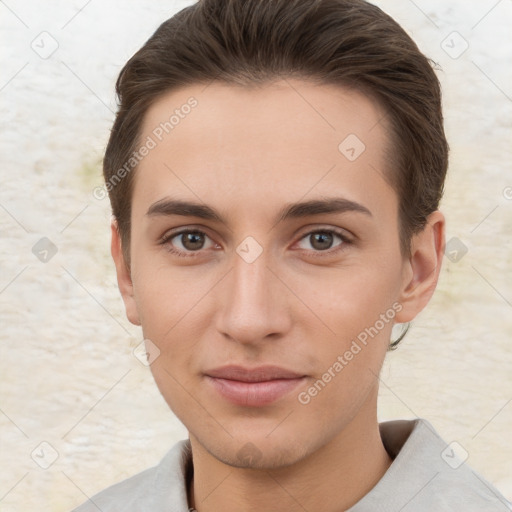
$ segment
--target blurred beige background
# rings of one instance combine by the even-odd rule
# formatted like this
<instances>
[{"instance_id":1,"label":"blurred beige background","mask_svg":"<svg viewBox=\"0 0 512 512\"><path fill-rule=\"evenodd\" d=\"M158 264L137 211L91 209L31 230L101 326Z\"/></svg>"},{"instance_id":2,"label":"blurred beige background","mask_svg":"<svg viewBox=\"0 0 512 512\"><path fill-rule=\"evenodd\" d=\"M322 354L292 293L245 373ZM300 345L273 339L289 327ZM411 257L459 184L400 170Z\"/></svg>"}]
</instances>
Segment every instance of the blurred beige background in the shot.
<instances>
[{"instance_id":1,"label":"blurred beige background","mask_svg":"<svg viewBox=\"0 0 512 512\"><path fill-rule=\"evenodd\" d=\"M0 138L0 315L1 319L0 394L0 511L67 511L107 486L156 463L174 443L188 434L160 397L149 371L132 353L142 336L125 318L109 253L109 200L94 198L93 189L102 183L99 166L115 110L114 82L121 67L163 21L191 1L51 1L41 3L0 2L1 57L0 108L2 127ZM447 216L449 248L439 286L431 305L416 321L398 350L389 354L382 373L379 419L427 417L447 442L457 441L468 454L467 462L512 500L512 174L511 170L512 100L512 3L508 1L381 0L377 3L397 19L443 71L438 72L444 88L446 127L452 151L443 209Z\"/></svg>"}]
</instances>

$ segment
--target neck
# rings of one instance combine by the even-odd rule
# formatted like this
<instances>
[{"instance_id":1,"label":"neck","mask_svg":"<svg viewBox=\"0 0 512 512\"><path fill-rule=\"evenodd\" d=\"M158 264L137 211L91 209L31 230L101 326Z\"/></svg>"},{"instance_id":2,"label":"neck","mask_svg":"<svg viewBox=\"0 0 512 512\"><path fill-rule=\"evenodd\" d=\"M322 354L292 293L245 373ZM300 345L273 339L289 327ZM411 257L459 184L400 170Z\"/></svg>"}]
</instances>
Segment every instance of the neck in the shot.
<instances>
[{"instance_id":1,"label":"neck","mask_svg":"<svg viewBox=\"0 0 512 512\"><path fill-rule=\"evenodd\" d=\"M371 490L382 477L392 462L382 443L376 416L376 396L375 407L368 412L362 411L332 440L315 452L290 466L268 469L251 469L228 466L214 457L202 447L194 436L190 435L194 472L189 489L189 506L200 512L211 512L221 510L225 512L247 512L255 510L301 512L305 510L321 510L325 512L338 512L349 509Z\"/></svg>"}]
</instances>

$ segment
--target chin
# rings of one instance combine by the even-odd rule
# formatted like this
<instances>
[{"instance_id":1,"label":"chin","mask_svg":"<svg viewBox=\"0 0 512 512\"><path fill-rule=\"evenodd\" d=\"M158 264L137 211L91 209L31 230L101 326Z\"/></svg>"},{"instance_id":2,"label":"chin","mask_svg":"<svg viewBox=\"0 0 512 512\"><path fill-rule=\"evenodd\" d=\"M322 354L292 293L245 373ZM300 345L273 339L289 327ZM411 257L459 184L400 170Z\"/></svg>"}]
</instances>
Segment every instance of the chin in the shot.
<instances>
[{"instance_id":1,"label":"chin","mask_svg":"<svg viewBox=\"0 0 512 512\"><path fill-rule=\"evenodd\" d=\"M273 439L269 439L268 434L237 436L223 442L208 437L207 443L203 443L200 438L196 438L201 444L213 457L227 465L238 468L271 470L292 465L302 460L315 450L315 446L307 444L303 440L295 438L291 435L277 436Z\"/></svg>"}]
</instances>

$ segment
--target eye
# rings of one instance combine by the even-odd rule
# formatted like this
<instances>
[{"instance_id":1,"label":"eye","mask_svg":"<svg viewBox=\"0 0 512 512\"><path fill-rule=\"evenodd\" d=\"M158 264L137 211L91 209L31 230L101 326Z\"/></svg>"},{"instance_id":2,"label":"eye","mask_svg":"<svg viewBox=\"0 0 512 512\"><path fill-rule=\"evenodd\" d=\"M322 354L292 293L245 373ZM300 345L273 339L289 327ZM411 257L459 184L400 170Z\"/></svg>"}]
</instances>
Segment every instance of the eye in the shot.
<instances>
[{"instance_id":1,"label":"eye","mask_svg":"<svg viewBox=\"0 0 512 512\"><path fill-rule=\"evenodd\" d=\"M162 238L161 243L166 246L171 253L186 256L190 255L189 253L198 252L203 249L207 249L216 245L204 232L197 230L184 230L176 233L170 233Z\"/></svg>"},{"instance_id":2,"label":"eye","mask_svg":"<svg viewBox=\"0 0 512 512\"><path fill-rule=\"evenodd\" d=\"M299 242L299 248L308 250L312 250L316 252L323 251L328 251L334 247L336 248L350 241L342 234L332 230L316 230L318 231L313 231L305 235Z\"/></svg>"}]
</instances>

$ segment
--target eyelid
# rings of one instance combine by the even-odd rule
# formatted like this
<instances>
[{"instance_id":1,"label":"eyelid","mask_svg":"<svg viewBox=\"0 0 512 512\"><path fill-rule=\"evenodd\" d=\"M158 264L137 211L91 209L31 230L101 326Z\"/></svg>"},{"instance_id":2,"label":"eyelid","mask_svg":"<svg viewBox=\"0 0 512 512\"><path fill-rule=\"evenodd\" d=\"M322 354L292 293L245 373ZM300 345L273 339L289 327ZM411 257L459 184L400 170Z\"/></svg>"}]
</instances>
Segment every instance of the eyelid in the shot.
<instances>
[{"instance_id":1,"label":"eyelid","mask_svg":"<svg viewBox=\"0 0 512 512\"><path fill-rule=\"evenodd\" d=\"M346 246L353 243L353 237L347 235L347 231L341 228L327 227L317 227L312 229L310 228L307 232L303 233L293 245L294 246L309 236L315 233L331 233L337 236L341 239L341 243L328 249L322 250L312 250L299 248L294 250L306 253L315 257L327 256L337 254L337 253L346 249Z\"/></svg>"},{"instance_id":2,"label":"eyelid","mask_svg":"<svg viewBox=\"0 0 512 512\"><path fill-rule=\"evenodd\" d=\"M199 233L204 235L208 237L213 240L213 238L209 235L207 227L201 226L196 226L192 225L190 226L173 228L166 231L158 240L159 243L164 243L172 238L181 234L191 233Z\"/></svg>"},{"instance_id":3,"label":"eyelid","mask_svg":"<svg viewBox=\"0 0 512 512\"><path fill-rule=\"evenodd\" d=\"M349 244L353 242L353 235L345 229L331 226L310 226L304 229L309 229L301 234L292 246L296 244L314 233L323 232L333 233L341 238L342 242L333 248L322 250L317 250L297 249L297 250L310 253L315 255L330 254L337 252L338 250L342 250L342 246ZM168 244L171 239L182 234L193 233L199 233L207 237L217 246L219 245L208 233L205 227L191 226L175 228L168 231L158 240L159 244L164 245ZM205 251L205 249L200 249L196 251L183 251L173 246L167 250L171 252L183 256L194 256L199 255Z\"/></svg>"},{"instance_id":4,"label":"eyelid","mask_svg":"<svg viewBox=\"0 0 512 512\"><path fill-rule=\"evenodd\" d=\"M167 231L158 239L158 244L165 247L168 252L177 256L186 258L189 257L198 257L205 253L205 249L201 249L196 251L185 251L176 247L170 243L170 240L178 236L189 233L198 233L210 239L214 247L220 245L206 232L205 228L201 227L188 226L186 227L175 228Z\"/></svg>"},{"instance_id":5,"label":"eyelid","mask_svg":"<svg viewBox=\"0 0 512 512\"><path fill-rule=\"evenodd\" d=\"M351 232L346 229L338 227L327 225L317 225L311 226L312 225L300 229L299 233L304 229L308 229L302 235L298 235L298 240L302 240L304 237L317 232L331 232L341 237L344 241L348 242L352 242L356 237Z\"/></svg>"}]
</instances>

